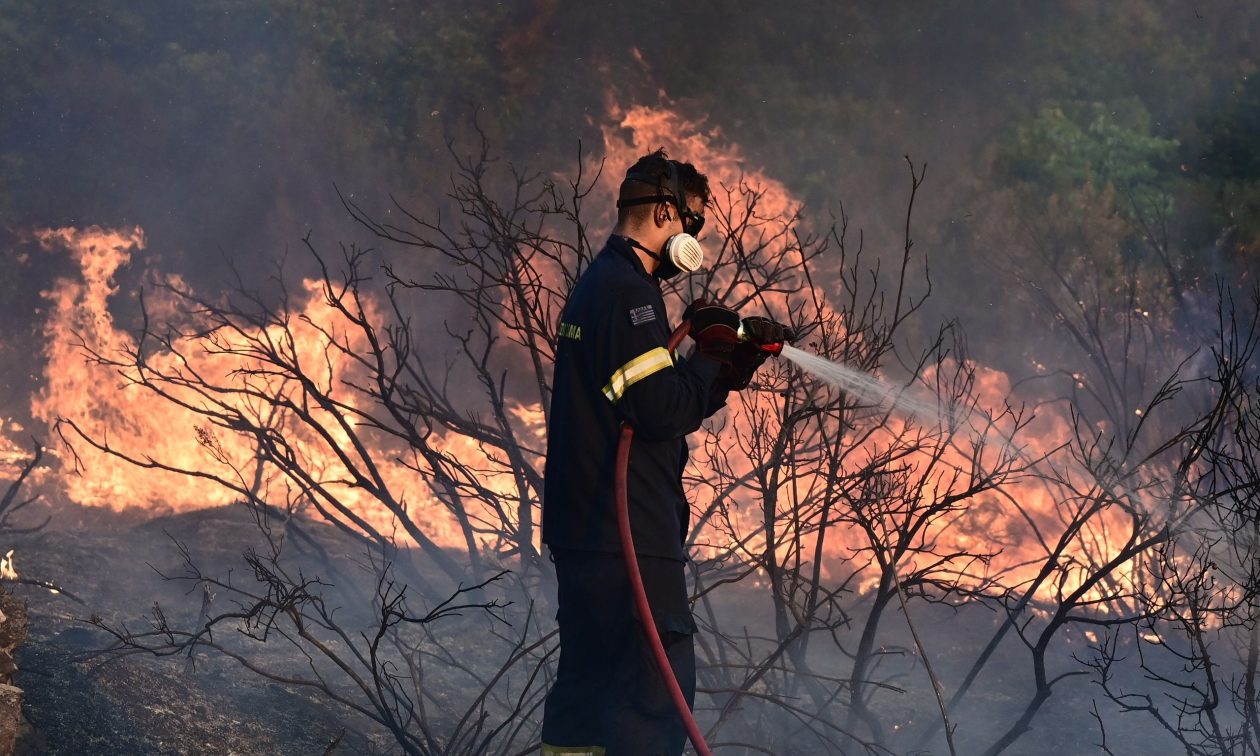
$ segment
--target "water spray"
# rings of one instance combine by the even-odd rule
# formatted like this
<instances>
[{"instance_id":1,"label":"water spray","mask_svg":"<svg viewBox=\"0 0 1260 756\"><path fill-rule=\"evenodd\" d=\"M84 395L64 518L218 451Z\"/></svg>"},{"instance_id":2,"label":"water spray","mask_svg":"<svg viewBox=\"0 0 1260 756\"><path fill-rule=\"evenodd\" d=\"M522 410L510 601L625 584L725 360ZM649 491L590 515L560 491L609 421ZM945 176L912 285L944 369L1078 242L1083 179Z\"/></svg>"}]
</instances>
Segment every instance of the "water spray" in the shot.
<instances>
[{"instance_id":1,"label":"water spray","mask_svg":"<svg viewBox=\"0 0 1260 756\"><path fill-rule=\"evenodd\" d=\"M957 428L975 418L977 413L973 410L942 402L937 396L916 395L913 387L891 385L875 376L787 344L761 345L763 350L788 360L808 374L861 400L877 406L892 408L912 417L945 422L949 428ZM1160 528L1165 528L1173 535L1191 528L1189 521L1197 510L1189 509L1179 515L1167 517ZM1001 436L998 440L1003 451L1031 466L1038 463L1007 437ZM1117 493L1140 503L1142 497L1132 488L1116 480ZM992 424L985 418L981 424L989 426L987 430L978 430L972 425L972 430L984 436L994 434ZM1155 513L1148 511L1153 525L1157 520Z\"/></svg>"},{"instance_id":2,"label":"water spray","mask_svg":"<svg viewBox=\"0 0 1260 756\"><path fill-rule=\"evenodd\" d=\"M793 339L756 344L742 323L737 334L742 341L751 343L765 353L787 359L805 372L862 400L880 406L893 406L909 415L918 416L943 417L953 426L959 418L953 407L943 407L936 399L919 398L912 395L906 387L895 387L870 374L827 359L789 344Z\"/></svg>"},{"instance_id":3,"label":"water spray","mask_svg":"<svg viewBox=\"0 0 1260 756\"><path fill-rule=\"evenodd\" d=\"M785 343L776 354L790 361L802 370L831 385L847 392L856 398L880 406L892 406L911 416L941 418L947 420L951 427L967 417L959 416L956 407L943 405L938 400L916 397L908 388L891 385L870 374L830 360Z\"/></svg>"}]
</instances>

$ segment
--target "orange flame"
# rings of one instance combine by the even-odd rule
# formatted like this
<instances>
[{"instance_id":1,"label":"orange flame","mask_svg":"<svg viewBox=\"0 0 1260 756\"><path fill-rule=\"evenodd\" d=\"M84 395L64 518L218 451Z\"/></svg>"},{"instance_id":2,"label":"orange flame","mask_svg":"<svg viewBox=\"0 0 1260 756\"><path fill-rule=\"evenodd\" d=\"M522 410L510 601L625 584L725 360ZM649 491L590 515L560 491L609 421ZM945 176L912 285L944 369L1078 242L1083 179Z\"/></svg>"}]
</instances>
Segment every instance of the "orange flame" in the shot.
<instances>
[{"instance_id":1,"label":"orange flame","mask_svg":"<svg viewBox=\"0 0 1260 756\"><path fill-rule=\"evenodd\" d=\"M146 242L139 227L129 232L65 229L42 231L37 237L50 249L63 248L79 263L81 279L60 279L44 296L51 302L45 329L47 362L44 385L32 403L32 415L52 426L60 417L72 420L88 436L102 441L136 459L176 469L203 471L232 480L257 472L261 485L260 498L285 495L277 469L259 468L257 443L250 435L211 425L206 417L137 385L143 378L132 368L107 366L85 359L85 352L125 363L137 346L133 337L116 326L109 301L119 293L113 276ZM61 481L68 498L83 505L180 511L230 503L242 497L212 480L185 476L165 469L145 469L81 443L74 446L82 471ZM150 372L196 374L212 385L243 388L246 380L261 392L277 397L293 389L278 378L256 372L261 364L243 354L250 338L286 343L279 333L242 333L217 336L215 341L193 335L176 338L174 351L147 355ZM287 325L293 336L290 358L309 369L324 391L336 395L339 387L356 370L352 360L330 344L332 339L345 339L351 350L357 346L323 296L320 284L309 280L303 283L304 300ZM350 485L336 448L349 446L349 435L336 419L316 409L317 420L331 432L326 440L286 415L276 419L302 465L383 533L394 530L391 515L374 506L366 494ZM385 448L376 448L386 478L441 541L454 535L442 511L424 495L414 491L413 477ZM265 426L262 416L269 408L254 406L244 394L223 398L228 407ZM177 385L167 388L175 399L194 407L207 407L212 399ZM155 318L174 313L173 298L159 296L150 303ZM337 397L353 408L358 398L348 393ZM167 283L185 289L180 279L168 276Z\"/></svg>"},{"instance_id":2,"label":"orange flame","mask_svg":"<svg viewBox=\"0 0 1260 756\"><path fill-rule=\"evenodd\" d=\"M20 423L10 418L0 418L0 468L18 464L27 456L27 450L23 449L14 437L26 430Z\"/></svg>"},{"instance_id":3,"label":"orange flame","mask_svg":"<svg viewBox=\"0 0 1260 756\"><path fill-rule=\"evenodd\" d=\"M15 569L14 549L10 549L0 561L0 580L19 580L19 575Z\"/></svg>"}]
</instances>

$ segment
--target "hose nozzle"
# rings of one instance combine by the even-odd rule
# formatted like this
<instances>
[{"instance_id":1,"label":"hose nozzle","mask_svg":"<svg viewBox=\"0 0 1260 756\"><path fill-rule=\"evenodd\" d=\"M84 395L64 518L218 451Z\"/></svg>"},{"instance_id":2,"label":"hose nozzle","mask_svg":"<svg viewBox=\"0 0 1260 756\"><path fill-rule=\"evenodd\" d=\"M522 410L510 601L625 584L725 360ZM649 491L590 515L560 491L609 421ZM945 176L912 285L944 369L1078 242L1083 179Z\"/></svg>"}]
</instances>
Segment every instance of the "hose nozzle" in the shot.
<instances>
[{"instance_id":1,"label":"hose nozzle","mask_svg":"<svg viewBox=\"0 0 1260 756\"><path fill-rule=\"evenodd\" d=\"M742 320L737 334L740 340L751 344L761 351L776 356L780 354L785 343L793 341L797 335L792 329L767 318L757 317L749 317Z\"/></svg>"}]
</instances>

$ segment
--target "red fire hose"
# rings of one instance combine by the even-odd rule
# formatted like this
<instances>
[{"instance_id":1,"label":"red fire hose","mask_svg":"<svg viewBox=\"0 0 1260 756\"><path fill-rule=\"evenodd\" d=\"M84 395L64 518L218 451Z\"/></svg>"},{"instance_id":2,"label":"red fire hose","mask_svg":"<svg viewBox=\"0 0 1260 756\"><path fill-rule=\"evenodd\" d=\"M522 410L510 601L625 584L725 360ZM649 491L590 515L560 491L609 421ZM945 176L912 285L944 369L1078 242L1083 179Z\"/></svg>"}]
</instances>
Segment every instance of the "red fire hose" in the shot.
<instances>
[{"instance_id":1,"label":"red fire hose","mask_svg":"<svg viewBox=\"0 0 1260 756\"><path fill-rule=\"evenodd\" d=\"M657 666L696 751L699 756L712 756L670 664L654 622L638 565L629 518L627 479L630 449L635 430L627 423L623 423L616 457L615 488L617 515L622 551L628 574L636 610L645 636L652 650ZM690 330L690 321L683 321L669 338L668 349L673 352Z\"/></svg>"}]
</instances>

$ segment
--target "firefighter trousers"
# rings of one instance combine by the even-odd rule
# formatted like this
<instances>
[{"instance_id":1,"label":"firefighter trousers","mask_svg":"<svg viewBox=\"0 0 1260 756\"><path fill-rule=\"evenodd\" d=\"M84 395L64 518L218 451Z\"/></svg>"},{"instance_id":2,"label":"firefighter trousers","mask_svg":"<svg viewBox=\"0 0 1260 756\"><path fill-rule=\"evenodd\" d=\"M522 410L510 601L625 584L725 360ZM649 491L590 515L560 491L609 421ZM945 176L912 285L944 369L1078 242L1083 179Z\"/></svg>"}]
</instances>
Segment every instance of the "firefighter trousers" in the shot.
<instances>
[{"instance_id":1,"label":"firefighter trousers","mask_svg":"<svg viewBox=\"0 0 1260 756\"><path fill-rule=\"evenodd\" d=\"M621 554L553 550L558 586L560 654L557 676L545 702L542 736L543 753L623 755L682 754L687 736L634 612L630 586ZM640 570L649 602L668 657L689 705L693 705L695 688L694 623L690 613L684 563L670 559L639 556Z\"/></svg>"}]
</instances>

